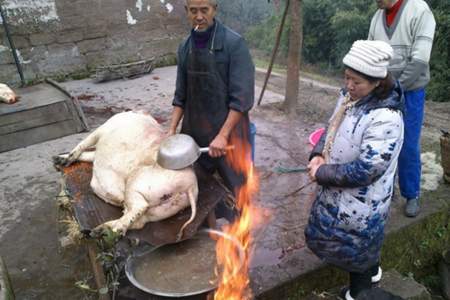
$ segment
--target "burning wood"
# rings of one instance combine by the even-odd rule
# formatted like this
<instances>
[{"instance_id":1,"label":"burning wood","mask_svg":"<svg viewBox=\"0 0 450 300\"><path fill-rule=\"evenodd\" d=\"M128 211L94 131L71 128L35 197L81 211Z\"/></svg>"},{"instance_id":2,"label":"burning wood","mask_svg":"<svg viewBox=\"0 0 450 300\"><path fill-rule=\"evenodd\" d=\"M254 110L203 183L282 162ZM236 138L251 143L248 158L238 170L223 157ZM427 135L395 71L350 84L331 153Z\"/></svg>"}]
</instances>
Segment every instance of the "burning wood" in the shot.
<instances>
[{"instance_id":1,"label":"burning wood","mask_svg":"<svg viewBox=\"0 0 450 300\"><path fill-rule=\"evenodd\" d=\"M235 170L241 172L245 175L246 181L236 194L237 205L240 212L240 218L236 220L232 225L225 226L224 231L239 241L243 247L245 253L243 262L233 243L228 239L220 238L217 243L216 250L217 260L220 271L219 286L214 296L214 300L240 300L252 298L252 292L249 286L249 267L251 248L253 241L251 233L255 226L260 223L261 215L260 211L253 203L254 198L259 188L259 180L254 168L250 153L250 144L246 144L242 147L239 147L227 154L227 158ZM241 141L233 142L233 139L230 144L241 145Z\"/></svg>"}]
</instances>

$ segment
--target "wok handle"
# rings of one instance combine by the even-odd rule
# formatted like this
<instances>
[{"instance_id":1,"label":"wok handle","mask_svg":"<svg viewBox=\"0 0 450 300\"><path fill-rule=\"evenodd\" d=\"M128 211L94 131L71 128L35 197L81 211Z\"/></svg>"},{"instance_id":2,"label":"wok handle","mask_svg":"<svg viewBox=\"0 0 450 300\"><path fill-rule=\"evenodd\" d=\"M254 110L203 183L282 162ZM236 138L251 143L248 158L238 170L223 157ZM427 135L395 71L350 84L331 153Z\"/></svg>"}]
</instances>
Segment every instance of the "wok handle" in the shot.
<instances>
[{"instance_id":1,"label":"wok handle","mask_svg":"<svg viewBox=\"0 0 450 300\"><path fill-rule=\"evenodd\" d=\"M201 153L205 153L209 152L209 147L201 147L203 148L199 148L199 152ZM230 146L226 146L225 149L228 150L234 150L235 148L235 146L233 145L228 145Z\"/></svg>"}]
</instances>

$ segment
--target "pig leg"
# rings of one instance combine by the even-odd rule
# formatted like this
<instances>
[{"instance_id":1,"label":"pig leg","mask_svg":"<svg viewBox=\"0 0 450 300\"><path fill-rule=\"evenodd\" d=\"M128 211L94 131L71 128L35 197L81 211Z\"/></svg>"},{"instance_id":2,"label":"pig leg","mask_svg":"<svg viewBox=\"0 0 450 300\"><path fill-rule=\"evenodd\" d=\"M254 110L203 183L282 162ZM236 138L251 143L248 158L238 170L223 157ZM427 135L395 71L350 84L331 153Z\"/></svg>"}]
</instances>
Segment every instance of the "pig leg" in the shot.
<instances>
[{"instance_id":1,"label":"pig leg","mask_svg":"<svg viewBox=\"0 0 450 300\"><path fill-rule=\"evenodd\" d=\"M108 169L94 168L94 170L90 185L92 189L97 196L103 200L108 203L116 206L123 207L124 203L125 195L125 182L122 176L113 171ZM80 156L82 157L86 151Z\"/></svg>"},{"instance_id":2,"label":"pig leg","mask_svg":"<svg viewBox=\"0 0 450 300\"><path fill-rule=\"evenodd\" d=\"M79 156L77 160L83 162L93 162L95 157L95 151L84 151L86 152L82 152L80 156ZM62 160L68 160L69 156L69 154L63 154L59 155L53 160L58 159L59 162L62 162Z\"/></svg>"},{"instance_id":3,"label":"pig leg","mask_svg":"<svg viewBox=\"0 0 450 300\"><path fill-rule=\"evenodd\" d=\"M177 235L176 242L180 241L183 235L183 232L186 226L190 224L194 219L196 215L196 204L198 192L198 187L195 183L188 191L187 194L191 208L191 216L189 220L183 224Z\"/></svg>"},{"instance_id":4,"label":"pig leg","mask_svg":"<svg viewBox=\"0 0 450 300\"><path fill-rule=\"evenodd\" d=\"M130 192L126 195L127 197L125 203L125 212L123 216L119 219L107 222L100 226L106 226L110 228L115 232L119 232L123 235L125 235L127 230L132 227L133 223L143 215L147 210L149 206L147 202L141 193L137 192Z\"/></svg>"},{"instance_id":5,"label":"pig leg","mask_svg":"<svg viewBox=\"0 0 450 300\"><path fill-rule=\"evenodd\" d=\"M61 163L67 166L71 164L75 161L78 160L82 153L87 149L95 145L97 142L100 136L100 131L101 127L97 129L89 135L83 140L71 151L67 157L63 158L62 157Z\"/></svg>"},{"instance_id":6,"label":"pig leg","mask_svg":"<svg viewBox=\"0 0 450 300\"><path fill-rule=\"evenodd\" d=\"M181 193L176 193L171 195L169 199L163 200L159 198L149 198L148 194L146 199L149 204L149 207L145 214L135 221L130 228L133 229L142 229L146 223L151 222L156 222L172 217L185 208L189 206L189 202L186 191Z\"/></svg>"}]
</instances>

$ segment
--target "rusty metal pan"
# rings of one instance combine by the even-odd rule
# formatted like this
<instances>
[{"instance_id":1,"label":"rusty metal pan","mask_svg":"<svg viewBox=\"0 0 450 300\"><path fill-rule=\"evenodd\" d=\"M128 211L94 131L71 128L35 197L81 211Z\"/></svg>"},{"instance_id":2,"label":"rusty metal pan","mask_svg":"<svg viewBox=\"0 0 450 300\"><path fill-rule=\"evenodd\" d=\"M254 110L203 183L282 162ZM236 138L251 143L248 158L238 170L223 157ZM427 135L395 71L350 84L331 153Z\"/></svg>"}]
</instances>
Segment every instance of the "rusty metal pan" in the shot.
<instances>
[{"instance_id":1,"label":"rusty metal pan","mask_svg":"<svg viewBox=\"0 0 450 300\"><path fill-rule=\"evenodd\" d=\"M210 229L202 229L191 239L175 244L165 245L151 249L145 252L139 254L135 254L129 257L125 266L125 273L132 284L138 288L150 294L167 297L184 297L201 294L214 290L217 286L216 263L216 238L223 237L233 242L240 257L242 266L244 258L244 251L241 244L234 238L223 232Z\"/></svg>"}]
</instances>

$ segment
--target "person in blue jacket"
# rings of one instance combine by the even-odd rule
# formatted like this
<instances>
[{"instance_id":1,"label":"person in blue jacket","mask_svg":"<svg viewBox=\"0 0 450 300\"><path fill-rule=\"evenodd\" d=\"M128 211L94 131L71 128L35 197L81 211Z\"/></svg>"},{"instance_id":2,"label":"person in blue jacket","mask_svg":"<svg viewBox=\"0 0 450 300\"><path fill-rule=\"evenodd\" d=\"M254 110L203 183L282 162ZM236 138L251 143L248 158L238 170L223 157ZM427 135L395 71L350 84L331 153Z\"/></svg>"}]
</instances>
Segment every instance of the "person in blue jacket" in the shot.
<instances>
[{"instance_id":1,"label":"person in blue jacket","mask_svg":"<svg viewBox=\"0 0 450 300\"><path fill-rule=\"evenodd\" d=\"M388 64L393 54L392 46L381 41L356 41L343 59L345 70L345 87L341 90L335 111L329 122L326 133L312 151L309 166L309 174L319 187L317 197L311 209L308 225L305 230L306 245L322 260L350 272L350 286L341 294L346 299L354 299L363 291L371 288L372 283L381 280L380 252L384 236L384 227L388 216L398 158L402 146L404 125L402 117L403 103L403 92L400 86L387 71Z\"/></svg>"},{"instance_id":2,"label":"person in blue jacket","mask_svg":"<svg viewBox=\"0 0 450 300\"><path fill-rule=\"evenodd\" d=\"M210 173L217 170L223 179L227 187L233 192L242 185L245 180L243 174L233 169L225 157L226 153L226 147L230 142L232 136L238 137L241 142L237 142L233 139L236 151L250 148L245 146L245 142L249 143L249 111L252 107L254 102L254 65L244 39L239 35L216 20L217 4L215 0L186 0L186 7L187 16L192 28L190 34L179 46L177 72L176 89L173 101L173 110L169 134L174 134L182 118L181 132L192 136L200 147L209 147L209 153L201 156L197 163Z\"/></svg>"}]
</instances>

